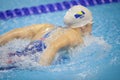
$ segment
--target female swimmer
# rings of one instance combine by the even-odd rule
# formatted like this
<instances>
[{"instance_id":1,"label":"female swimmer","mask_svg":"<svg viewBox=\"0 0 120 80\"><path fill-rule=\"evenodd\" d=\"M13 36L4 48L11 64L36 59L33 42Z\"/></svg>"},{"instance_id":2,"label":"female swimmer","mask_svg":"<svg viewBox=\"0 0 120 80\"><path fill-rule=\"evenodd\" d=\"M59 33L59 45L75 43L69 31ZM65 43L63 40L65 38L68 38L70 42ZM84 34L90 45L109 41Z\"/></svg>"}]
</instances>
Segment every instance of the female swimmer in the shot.
<instances>
[{"instance_id":1,"label":"female swimmer","mask_svg":"<svg viewBox=\"0 0 120 80\"><path fill-rule=\"evenodd\" d=\"M22 51L21 52L17 51L14 53L9 53L10 58L12 56L18 55L17 56L25 55L24 56L29 54L33 54L37 52L41 53L42 52L43 52L40 57L39 63L41 64L39 65L50 65L52 62L56 54L61 48L69 46L75 46L79 44L83 44L83 38L86 34L87 35L91 34L92 26L92 15L90 11L86 8L80 5L76 5L78 6L73 6L73 7L69 9L64 17L64 22L66 25L67 26L63 28L59 27L56 28L54 25L48 24L39 24L26 27L22 28L15 29L7 33L2 35L0 38L0 45L3 45L9 41L14 39L17 38L30 38L32 40L30 44Z\"/></svg>"}]
</instances>

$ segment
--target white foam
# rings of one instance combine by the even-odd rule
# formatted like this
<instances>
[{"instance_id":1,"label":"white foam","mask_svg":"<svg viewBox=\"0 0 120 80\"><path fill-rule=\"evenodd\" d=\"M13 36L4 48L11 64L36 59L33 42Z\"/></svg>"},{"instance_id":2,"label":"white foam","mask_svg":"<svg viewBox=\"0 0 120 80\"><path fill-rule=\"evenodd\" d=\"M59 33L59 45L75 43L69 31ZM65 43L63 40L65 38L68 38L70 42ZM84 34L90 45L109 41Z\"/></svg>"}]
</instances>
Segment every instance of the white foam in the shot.
<instances>
[{"instance_id":1,"label":"white foam","mask_svg":"<svg viewBox=\"0 0 120 80\"><path fill-rule=\"evenodd\" d=\"M85 46L88 46L93 43L98 43L98 44L103 46L105 50L106 48L106 50L112 47L105 41L103 37L97 37L90 35L92 36L85 36L84 38L84 42Z\"/></svg>"},{"instance_id":2,"label":"white foam","mask_svg":"<svg viewBox=\"0 0 120 80\"><path fill-rule=\"evenodd\" d=\"M92 45L96 44L100 45L103 49L104 50L106 51L111 49L111 45L110 45L105 41L103 37L95 37L91 35L92 36L86 36L83 38L84 42L85 43L81 45L81 44L76 47L75 48L71 47L69 49L70 56L75 57L76 57L78 54L79 56L85 47L87 51L87 47L91 46L92 48ZM88 49L88 53L89 55L89 51ZM86 54L87 54L87 53L86 52Z\"/></svg>"},{"instance_id":3,"label":"white foam","mask_svg":"<svg viewBox=\"0 0 120 80\"><path fill-rule=\"evenodd\" d=\"M30 41L29 39L15 39L11 41L10 41L6 44L4 46L0 47L0 66L5 66L8 64L6 63L8 60L8 53L11 53L9 52L14 53L16 51L20 51L24 49L26 45L27 45L31 42ZM19 57L15 56L13 59L18 61L19 59Z\"/></svg>"},{"instance_id":4,"label":"white foam","mask_svg":"<svg viewBox=\"0 0 120 80\"><path fill-rule=\"evenodd\" d=\"M89 46L94 43L96 43L100 45L102 45L103 48L107 50L107 49L111 47L110 45L106 43L104 39L102 37L86 36L84 38L84 45L80 45L74 48L72 47L70 47L68 51L71 59L72 60L74 61L69 62L68 66L69 64L69 66L77 63L79 63L84 60L88 58L86 58L79 60L77 59L79 58L81 53L83 49ZM14 40L9 42L5 45L1 47L0 48L0 53L1 51L0 56L1 54L0 59L0 66L5 66L8 64L4 63L7 61L7 53L12 52L19 51L23 50L26 46L27 45L30 43L30 40L26 39L16 39ZM16 56L12 59L16 60L17 63L15 65L19 66L21 68L25 68L38 67L39 65L38 63L34 61L35 58L41 55L39 54L34 54L36 55L24 56L18 57ZM61 69L61 68L58 70L63 70L65 69ZM89 50L88 53L84 53L87 54L89 54ZM56 59L58 56L60 55L56 56ZM59 52L58 54L60 54ZM52 72L52 69L51 70Z\"/></svg>"}]
</instances>

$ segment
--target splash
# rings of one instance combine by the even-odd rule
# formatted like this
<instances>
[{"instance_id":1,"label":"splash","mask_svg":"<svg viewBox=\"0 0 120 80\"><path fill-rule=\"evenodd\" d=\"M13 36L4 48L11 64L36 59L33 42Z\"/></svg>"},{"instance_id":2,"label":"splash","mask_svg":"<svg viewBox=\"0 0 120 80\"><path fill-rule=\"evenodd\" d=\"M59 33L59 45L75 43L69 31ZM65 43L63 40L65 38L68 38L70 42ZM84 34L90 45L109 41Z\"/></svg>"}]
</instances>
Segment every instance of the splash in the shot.
<instances>
[{"instance_id":1,"label":"splash","mask_svg":"<svg viewBox=\"0 0 120 80\"><path fill-rule=\"evenodd\" d=\"M41 72L45 71L50 72L52 72L53 76L55 74L56 76L56 72L60 72L58 73L65 72L74 72L70 75L75 77L75 80L85 80L90 78L88 77L93 77L100 73L100 70L103 69L105 65L109 64L107 60L107 56L108 57L110 53L109 52L112 46L107 43L106 42L103 37L86 36L82 39L84 39L84 44L76 46L77 47L69 47L68 49L64 49L57 53L57 54L53 62L53 65L44 67L39 65L38 63L34 61L35 57L40 55L41 54L37 53L31 56L27 56L15 57L13 58L18 62L13 65L17 66L17 69L37 70ZM0 48L0 67L9 66L4 62L7 61L7 53L13 51L11 52L15 52L17 50L21 51L22 50L30 43L30 40L26 39L16 39L12 41L11 41L5 45L1 47ZM58 59L60 55L67 55L67 60L61 60L59 63ZM1 72L7 74L10 71ZM73 75L74 74L76 75Z\"/></svg>"},{"instance_id":2,"label":"splash","mask_svg":"<svg viewBox=\"0 0 120 80\"><path fill-rule=\"evenodd\" d=\"M79 68L77 67L82 67L78 69L82 69L86 67L85 66L87 67L90 63L95 61L96 60L100 62L99 60L103 59L108 55L107 52L108 51L110 50L111 46L105 42L103 38L102 37L86 36L84 38L84 44L73 48L73 47L68 48L67 50L63 50L57 53L57 54L54 61L53 62L54 65L52 66L57 66L53 68L49 67L43 67L45 68L49 71L60 71L67 70L71 69L69 70L75 70ZM11 52L20 51L24 49L30 42L30 40L28 39L14 39L14 40L9 42L5 45L1 47L0 48L0 53L1 51L0 56L1 54L0 59L0 66L8 66L8 64L6 64L6 62L8 59L7 53ZM18 68L26 69L27 67L27 69L35 67L40 67L38 63L33 60L37 57L35 56L40 56L39 52L38 54L37 52L36 54L28 56L20 56L22 57L15 56L14 59L17 63L13 64L19 67ZM56 63L58 59L58 58L61 54L63 55L67 54L67 60L69 56L69 61L68 59L66 63L64 60L59 61L61 62Z\"/></svg>"}]
</instances>

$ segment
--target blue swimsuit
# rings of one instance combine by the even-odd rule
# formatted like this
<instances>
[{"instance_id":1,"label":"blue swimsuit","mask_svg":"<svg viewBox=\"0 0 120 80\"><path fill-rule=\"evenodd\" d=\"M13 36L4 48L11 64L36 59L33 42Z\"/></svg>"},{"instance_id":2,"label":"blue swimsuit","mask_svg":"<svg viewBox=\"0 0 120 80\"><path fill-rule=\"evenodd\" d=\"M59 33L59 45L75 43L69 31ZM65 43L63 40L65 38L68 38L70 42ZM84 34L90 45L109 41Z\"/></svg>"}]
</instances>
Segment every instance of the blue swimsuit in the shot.
<instances>
[{"instance_id":1,"label":"blue swimsuit","mask_svg":"<svg viewBox=\"0 0 120 80\"><path fill-rule=\"evenodd\" d=\"M20 57L20 56L24 55L25 56L31 54L35 54L37 52L42 53L45 48L46 50L46 46L44 42L45 38L47 38L49 36L50 32L49 32L43 36L40 40L37 40L32 42L22 51L17 51L14 53L9 53L9 57L15 56L16 55Z\"/></svg>"}]
</instances>

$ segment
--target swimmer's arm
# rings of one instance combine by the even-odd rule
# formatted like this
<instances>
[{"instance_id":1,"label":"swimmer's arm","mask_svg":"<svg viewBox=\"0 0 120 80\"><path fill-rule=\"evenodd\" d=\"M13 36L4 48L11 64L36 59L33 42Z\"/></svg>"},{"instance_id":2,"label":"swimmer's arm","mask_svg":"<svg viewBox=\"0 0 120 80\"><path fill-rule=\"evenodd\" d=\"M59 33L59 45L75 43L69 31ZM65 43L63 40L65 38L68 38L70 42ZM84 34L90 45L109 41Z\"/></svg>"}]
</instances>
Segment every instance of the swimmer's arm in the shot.
<instances>
[{"instance_id":1,"label":"swimmer's arm","mask_svg":"<svg viewBox=\"0 0 120 80\"><path fill-rule=\"evenodd\" d=\"M34 35L32 31L32 30L27 27L23 27L25 28L18 28L10 31L4 34L0 37L0 45L3 45L9 41L14 39L17 38L30 38Z\"/></svg>"},{"instance_id":2,"label":"swimmer's arm","mask_svg":"<svg viewBox=\"0 0 120 80\"><path fill-rule=\"evenodd\" d=\"M51 27L53 27L53 25L49 24L36 24L38 25L27 26L29 27L18 28L8 32L0 36L0 46L3 45L9 41L16 38L28 38L32 39L42 28Z\"/></svg>"},{"instance_id":3,"label":"swimmer's arm","mask_svg":"<svg viewBox=\"0 0 120 80\"><path fill-rule=\"evenodd\" d=\"M45 66L50 65L52 62L56 54L60 48L68 45L69 44L68 40L69 42L68 38L65 38L65 36L61 36L63 37L59 38L52 43L48 46L47 47L46 49L40 57L40 63L39 61L40 65Z\"/></svg>"},{"instance_id":4,"label":"swimmer's arm","mask_svg":"<svg viewBox=\"0 0 120 80\"><path fill-rule=\"evenodd\" d=\"M40 60L39 64L40 62L40 65L47 66L45 65L50 65L54 59L55 56L58 51L62 48L68 46L73 46L78 44L83 43L82 37L79 38L76 36L77 35L72 32L70 30L69 33L64 34L66 35L62 35L58 38L52 43L50 43L52 44L48 46L48 47L45 51L41 56Z\"/></svg>"}]
</instances>

